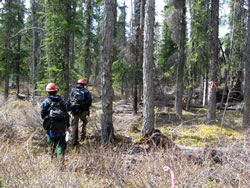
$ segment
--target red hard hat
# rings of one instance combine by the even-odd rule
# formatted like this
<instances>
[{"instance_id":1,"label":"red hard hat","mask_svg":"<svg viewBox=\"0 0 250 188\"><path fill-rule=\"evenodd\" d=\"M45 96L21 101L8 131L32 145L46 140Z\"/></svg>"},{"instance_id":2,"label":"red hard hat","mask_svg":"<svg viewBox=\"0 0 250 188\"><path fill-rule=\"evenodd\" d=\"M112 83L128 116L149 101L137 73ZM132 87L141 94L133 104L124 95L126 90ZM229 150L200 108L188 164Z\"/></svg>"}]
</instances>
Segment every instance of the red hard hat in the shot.
<instances>
[{"instance_id":1,"label":"red hard hat","mask_svg":"<svg viewBox=\"0 0 250 188\"><path fill-rule=\"evenodd\" d=\"M53 91L57 91L60 90L56 88L56 84L52 83L50 83L46 86L46 91L48 92Z\"/></svg>"},{"instance_id":2,"label":"red hard hat","mask_svg":"<svg viewBox=\"0 0 250 188\"><path fill-rule=\"evenodd\" d=\"M84 79L80 79L76 82L79 84L87 85L86 84L86 83Z\"/></svg>"}]
</instances>

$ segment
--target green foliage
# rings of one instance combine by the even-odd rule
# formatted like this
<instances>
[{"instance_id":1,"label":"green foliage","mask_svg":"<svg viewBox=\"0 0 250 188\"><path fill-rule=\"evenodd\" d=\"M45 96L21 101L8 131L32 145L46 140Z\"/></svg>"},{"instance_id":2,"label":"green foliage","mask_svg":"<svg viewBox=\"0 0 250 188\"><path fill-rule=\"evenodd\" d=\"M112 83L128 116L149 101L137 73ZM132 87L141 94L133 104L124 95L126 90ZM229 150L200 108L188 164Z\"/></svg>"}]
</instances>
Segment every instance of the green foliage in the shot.
<instances>
[{"instance_id":1,"label":"green foliage","mask_svg":"<svg viewBox=\"0 0 250 188\"><path fill-rule=\"evenodd\" d=\"M191 89L196 87L200 85L200 81L199 76L208 74L209 64L210 50L209 43L210 45L209 37L210 33L209 20L210 15L209 7L209 3L205 0L195 0L193 1L189 1L190 10L191 16L191 33L189 41L187 47L190 50L186 50L187 54L186 66L187 71L185 73L187 88Z\"/></svg>"},{"instance_id":2,"label":"green foliage","mask_svg":"<svg viewBox=\"0 0 250 188\"><path fill-rule=\"evenodd\" d=\"M172 39L171 37L171 33L172 33L170 29L166 23L164 23L163 33L163 37L162 42L160 46L159 59L158 67L161 72L165 72L169 71L168 62L169 57L174 54L177 50L177 46L176 45Z\"/></svg>"},{"instance_id":3,"label":"green foliage","mask_svg":"<svg viewBox=\"0 0 250 188\"><path fill-rule=\"evenodd\" d=\"M244 7L244 1L231 1L231 9L229 21L230 21L231 28L233 28L233 23L234 25L234 37L232 53L231 62L232 68L231 66L232 75L236 75L238 71L242 69L244 62L244 53L245 49L246 41L245 39L247 30L246 25L247 16L243 14L247 12ZM230 45L229 40L227 45L228 49L230 49ZM232 36L232 29L231 31L229 35L230 39ZM235 5L233 4L236 3Z\"/></svg>"},{"instance_id":4,"label":"green foliage","mask_svg":"<svg viewBox=\"0 0 250 188\"><path fill-rule=\"evenodd\" d=\"M65 81L66 80L65 76L64 71L68 69L69 65L68 62L65 62L65 46L66 48L65 39L69 36L74 32L81 35L81 29L80 22L77 16L74 17L75 19L68 17L67 8L65 5L66 3L72 6L72 0L68 0L60 1L61 0L50 1L46 0L43 5L47 12L40 12L41 18L45 21L44 25L46 33L43 45L43 49L47 55L43 58L44 62L44 68L39 71L43 71L43 77L38 84L38 91L44 86L44 83L47 83L52 80L56 83L60 83L60 88L62 92L67 87Z\"/></svg>"},{"instance_id":5,"label":"green foliage","mask_svg":"<svg viewBox=\"0 0 250 188\"><path fill-rule=\"evenodd\" d=\"M95 0L93 1L84 1L81 6L82 6L78 12L77 10L77 16L81 23L82 35L78 35L76 38L76 45L75 43L76 49L75 47L76 58L73 73L81 76L79 77L88 77L88 73L90 73L90 77L92 72L98 73L100 68L100 64L101 60L100 52L101 30L102 14L103 0ZM93 67L95 69L93 72Z\"/></svg>"},{"instance_id":6,"label":"green foliage","mask_svg":"<svg viewBox=\"0 0 250 188\"><path fill-rule=\"evenodd\" d=\"M187 59L187 63L190 64L197 62L202 65L199 66L203 69L199 70L204 73L208 71L209 55L209 25L209 19L208 21L209 15L206 7L208 6L207 1L205 0L194 0L196 1L192 1L192 7L191 12L192 16L191 25L191 38L190 43L189 45L191 49L191 53L189 55Z\"/></svg>"},{"instance_id":7,"label":"green foliage","mask_svg":"<svg viewBox=\"0 0 250 188\"><path fill-rule=\"evenodd\" d=\"M115 89L120 88L121 88L123 83L132 75L132 68L128 65L124 59L118 59L117 61L113 62L112 68L113 68L112 74L113 82L113 86Z\"/></svg>"},{"instance_id":8,"label":"green foliage","mask_svg":"<svg viewBox=\"0 0 250 188\"><path fill-rule=\"evenodd\" d=\"M16 78L17 76L22 78L28 78L28 72L29 68L27 63L24 62L24 58L25 58L29 55L27 51L22 47L23 41L22 34L21 32L24 28L24 15L25 9L23 1L14 0L11 2L7 1L3 2L3 6L2 10L0 14L0 45L1 43L0 52L0 76L1 80L6 73L8 73L9 77ZM7 51L10 55L9 66L8 70L6 70ZM8 40L9 38L10 44L10 49L6 49ZM18 49L18 40L21 41L21 49ZM8 31L8 27L10 27L10 31ZM17 65L20 65L18 70Z\"/></svg>"}]
</instances>

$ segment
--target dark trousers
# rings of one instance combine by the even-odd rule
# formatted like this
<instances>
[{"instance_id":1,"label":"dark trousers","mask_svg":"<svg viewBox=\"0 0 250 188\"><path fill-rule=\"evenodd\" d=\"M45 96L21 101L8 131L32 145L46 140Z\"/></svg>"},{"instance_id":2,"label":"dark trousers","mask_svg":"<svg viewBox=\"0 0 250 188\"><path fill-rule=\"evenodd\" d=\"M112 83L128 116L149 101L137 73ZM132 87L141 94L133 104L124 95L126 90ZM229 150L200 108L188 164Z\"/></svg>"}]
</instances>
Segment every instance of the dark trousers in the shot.
<instances>
[{"instance_id":1,"label":"dark trousers","mask_svg":"<svg viewBox=\"0 0 250 188\"><path fill-rule=\"evenodd\" d=\"M59 162L63 162L64 160L65 151L67 146L67 144L65 140L65 136L57 136L51 137L47 132L46 136L49 147L49 152L51 156L52 160L54 158L54 154L56 149L56 155Z\"/></svg>"}]
</instances>

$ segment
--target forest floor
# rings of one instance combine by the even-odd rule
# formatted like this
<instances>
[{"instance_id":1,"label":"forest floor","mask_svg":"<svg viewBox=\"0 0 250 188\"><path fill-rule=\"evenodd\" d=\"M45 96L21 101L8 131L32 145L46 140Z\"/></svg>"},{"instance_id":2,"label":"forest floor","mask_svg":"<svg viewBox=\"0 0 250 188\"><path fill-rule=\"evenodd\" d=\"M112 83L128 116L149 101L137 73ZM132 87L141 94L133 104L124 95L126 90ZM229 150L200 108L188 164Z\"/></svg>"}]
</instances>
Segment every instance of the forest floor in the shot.
<instances>
[{"instance_id":1,"label":"forest floor","mask_svg":"<svg viewBox=\"0 0 250 188\"><path fill-rule=\"evenodd\" d=\"M44 98L36 99L27 101L17 100L15 96L10 96L7 102L0 96L0 187L99 187L167 187L171 186L170 174L163 171L163 166L168 166L174 171L177 187L250 187L249 178L249 157L250 151L249 130L241 128L242 115L241 111L218 111L216 124L210 125L206 124L206 108L194 108L183 112L182 120L174 113L174 109L158 104L155 109L155 126L173 147L169 147L169 143L151 145L142 137L140 132L142 125L142 111L141 105L137 115L133 115L132 104L119 99L115 100L113 104L113 121L115 137L115 143L104 147L100 143L100 128L101 104L100 99L96 93L91 109L87 131L87 139L78 148L73 148L69 145L66 152L64 169L60 170L57 164L51 161L47 151L47 147L39 113L41 102ZM211 154L205 151L218 151L219 162L211 158ZM184 150L193 153L187 156Z\"/></svg>"}]
</instances>

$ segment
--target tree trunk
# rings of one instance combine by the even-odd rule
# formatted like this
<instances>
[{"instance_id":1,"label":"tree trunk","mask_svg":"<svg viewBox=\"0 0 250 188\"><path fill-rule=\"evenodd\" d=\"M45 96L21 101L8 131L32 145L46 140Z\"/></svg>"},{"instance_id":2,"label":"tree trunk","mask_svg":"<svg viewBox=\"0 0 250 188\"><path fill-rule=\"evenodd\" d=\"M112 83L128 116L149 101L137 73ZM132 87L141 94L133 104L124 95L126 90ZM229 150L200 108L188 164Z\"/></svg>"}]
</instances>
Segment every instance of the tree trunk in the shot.
<instances>
[{"instance_id":1,"label":"tree trunk","mask_svg":"<svg viewBox=\"0 0 250 188\"><path fill-rule=\"evenodd\" d=\"M94 84L97 88L97 79L99 72L99 65L98 58L96 58L95 61L95 71L94 80Z\"/></svg>"},{"instance_id":2,"label":"tree trunk","mask_svg":"<svg viewBox=\"0 0 250 188\"><path fill-rule=\"evenodd\" d=\"M144 31L144 26L145 12L145 0L141 0L140 7L141 5L140 10L140 27L141 31Z\"/></svg>"},{"instance_id":3,"label":"tree trunk","mask_svg":"<svg viewBox=\"0 0 250 188\"><path fill-rule=\"evenodd\" d=\"M71 56L70 69L73 70L74 69L75 59L75 33L73 32L71 36Z\"/></svg>"},{"instance_id":4,"label":"tree trunk","mask_svg":"<svg viewBox=\"0 0 250 188\"><path fill-rule=\"evenodd\" d=\"M95 67L94 82L94 83L97 88L97 84L98 84L100 83L97 83L97 79L99 74L99 63L100 65L99 57L95 57ZM97 42L95 42L94 49L94 53L96 54L100 54L100 46L99 41ZM101 24L102 23L98 22L98 33L99 33L101 32L99 28L101 28Z\"/></svg>"},{"instance_id":5,"label":"tree trunk","mask_svg":"<svg viewBox=\"0 0 250 188\"><path fill-rule=\"evenodd\" d=\"M17 47L18 57L16 63L16 93L18 94L20 93L19 80L20 69L21 53L21 35L18 35L17 41L18 39L17 44L18 46Z\"/></svg>"},{"instance_id":6,"label":"tree trunk","mask_svg":"<svg viewBox=\"0 0 250 188\"><path fill-rule=\"evenodd\" d=\"M36 69L37 63L36 59L37 61L36 54L36 43L37 39L36 34L35 27L37 27L35 16L35 12L37 11L36 8L36 2L33 0L32 1L32 15L31 13L32 21L32 28L33 26L32 31L32 81L33 89L37 88L36 87Z\"/></svg>"},{"instance_id":7,"label":"tree trunk","mask_svg":"<svg viewBox=\"0 0 250 188\"><path fill-rule=\"evenodd\" d=\"M137 114L138 106L138 78L139 60L139 44L140 24L140 4L139 0L135 0L137 1L134 1L134 14L133 27L137 29L134 30L135 39L136 37L135 46L135 68L133 73L134 75L133 74L134 83L133 81L134 86L133 91L133 113L136 114Z\"/></svg>"},{"instance_id":8,"label":"tree trunk","mask_svg":"<svg viewBox=\"0 0 250 188\"><path fill-rule=\"evenodd\" d=\"M130 34L134 33L133 32L133 16L134 18L133 9L134 11L133 6L133 0L130 1L131 8L129 9L131 9L131 13L130 26Z\"/></svg>"},{"instance_id":9,"label":"tree trunk","mask_svg":"<svg viewBox=\"0 0 250 188\"><path fill-rule=\"evenodd\" d=\"M250 50L250 0L248 0L248 32L247 36L246 53L245 70L245 80L244 97L244 104L243 121L243 127L249 127L250 123L249 118L250 120L250 52L249 54Z\"/></svg>"},{"instance_id":10,"label":"tree trunk","mask_svg":"<svg viewBox=\"0 0 250 188\"><path fill-rule=\"evenodd\" d=\"M148 0L146 1L145 14L145 18L144 45L143 66L143 87L144 85L143 100L144 105L143 108L143 120L142 135L150 135L153 133L154 127L154 104L153 99L154 95L153 78L153 72L154 56L153 58L154 48L153 44L154 36L154 24L155 4L155 0Z\"/></svg>"},{"instance_id":11,"label":"tree trunk","mask_svg":"<svg viewBox=\"0 0 250 188\"><path fill-rule=\"evenodd\" d=\"M101 126L102 128L102 133L101 137L102 139L102 143L112 143L114 139L114 135L112 117L112 97L113 99L112 92L112 71L113 49L113 39L114 5L114 1L112 0L104 0L104 18L103 22L102 43L102 112L103 110Z\"/></svg>"},{"instance_id":12,"label":"tree trunk","mask_svg":"<svg viewBox=\"0 0 250 188\"><path fill-rule=\"evenodd\" d=\"M85 54L86 58L85 62L85 70L87 78L87 84L88 86L90 76L91 74L91 53L92 35L92 14L93 10L92 1L90 0L87 1L86 18L87 16L86 27L87 27L86 32L87 38L85 48Z\"/></svg>"},{"instance_id":13,"label":"tree trunk","mask_svg":"<svg viewBox=\"0 0 250 188\"><path fill-rule=\"evenodd\" d=\"M134 82L133 99L133 113L136 114L137 114L138 106L138 94L137 94L138 89L137 85L138 87L138 75L137 77L138 71L137 71L139 68L139 61L138 63L139 57L138 58L139 54L138 52L139 44L139 31L137 30L135 34L136 36L135 57L135 63L134 78Z\"/></svg>"},{"instance_id":14,"label":"tree trunk","mask_svg":"<svg viewBox=\"0 0 250 188\"><path fill-rule=\"evenodd\" d=\"M21 58L22 60L21 55L21 40L22 36L19 34L17 37L17 52L18 52L16 64L16 92L18 95L20 91L19 83L20 77L19 79L20 71ZM22 3L21 1L18 1L20 8L19 6L18 17L18 22L21 24L23 24L22 13L21 9Z\"/></svg>"},{"instance_id":15,"label":"tree trunk","mask_svg":"<svg viewBox=\"0 0 250 188\"><path fill-rule=\"evenodd\" d=\"M210 67L209 72L210 70L209 78L210 82L209 83L209 88L208 107L208 112L207 119L209 123L214 123L216 119L216 89L217 75L218 55L218 49L219 45L218 36L219 16L219 0L212 0L211 17L211 52L210 63Z\"/></svg>"},{"instance_id":16,"label":"tree trunk","mask_svg":"<svg viewBox=\"0 0 250 188\"><path fill-rule=\"evenodd\" d=\"M74 31L71 35L71 58L70 58L71 60L70 65L70 69L72 70L74 69L75 59L75 34ZM73 0L72 15L73 19L75 19L76 15L76 2L77 4L76 0Z\"/></svg>"},{"instance_id":17,"label":"tree trunk","mask_svg":"<svg viewBox=\"0 0 250 188\"><path fill-rule=\"evenodd\" d=\"M182 109L183 85L183 78L185 62L185 28L186 30L185 17L186 11L185 4L185 0L174 0L174 8L179 12L181 12L180 17L180 22L178 31L176 31L177 33L178 39L177 43L178 49L178 56L177 75L177 80L176 97L175 104L176 112L181 118L182 114Z\"/></svg>"},{"instance_id":18,"label":"tree trunk","mask_svg":"<svg viewBox=\"0 0 250 188\"><path fill-rule=\"evenodd\" d=\"M207 75L206 73L203 79L203 105L204 107L207 105L208 95L207 97L208 93L208 80Z\"/></svg>"},{"instance_id":19,"label":"tree trunk","mask_svg":"<svg viewBox=\"0 0 250 188\"><path fill-rule=\"evenodd\" d=\"M11 53L10 48L10 43L11 29L12 25L10 20L7 20L7 45L6 43L7 48L6 57L5 74L5 83L4 98L6 99L8 98L9 84L9 75L10 61L10 57ZM7 6L8 15L9 14L11 14L11 8L12 0L9 0Z\"/></svg>"},{"instance_id":20,"label":"tree trunk","mask_svg":"<svg viewBox=\"0 0 250 188\"><path fill-rule=\"evenodd\" d=\"M124 16L123 17L122 32L122 46L125 47L126 45L126 7L125 0L124 0L123 5L122 13Z\"/></svg>"},{"instance_id":21,"label":"tree trunk","mask_svg":"<svg viewBox=\"0 0 250 188\"><path fill-rule=\"evenodd\" d=\"M134 28L133 33L140 25L140 6L141 2L140 1L142 0L134 0L134 4L133 11L134 9L133 22L133 30Z\"/></svg>"},{"instance_id":22,"label":"tree trunk","mask_svg":"<svg viewBox=\"0 0 250 188\"><path fill-rule=\"evenodd\" d=\"M70 56L70 35L67 31L64 37L64 80L65 86L64 95L64 99L66 99L68 98L69 90L69 74ZM66 19L69 25L72 21L71 18L71 4L69 2L65 1L65 13L67 17Z\"/></svg>"},{"instance_id":23,"label":"tree trunk","mask_svg":"<svg viewBox=\"0 0 250 188\"><path fill-rule=\"evenodd\" d=\"M117 47L118 49L117 42L117 0L114 0L114 12L113 12L114 14L113 19L114 17L113 28L113 61L114 63L117 59Z\"/></svg>"},{"instance_id":24,"label":"tree trunk","mask_svg":"<svg viewBox=\"0 0 250 188\"><path fill-rule=\"evenodd\" d=\"M144 28L145 12L145 0L141 0L140 15L140 25L139 42L139 66L142 70L143 58L143 46L144 36L143 38ZM138 83L139 87L138 100L141 101L143 93L143 83L140 82Z\"/></svg>"}]
</instances>

